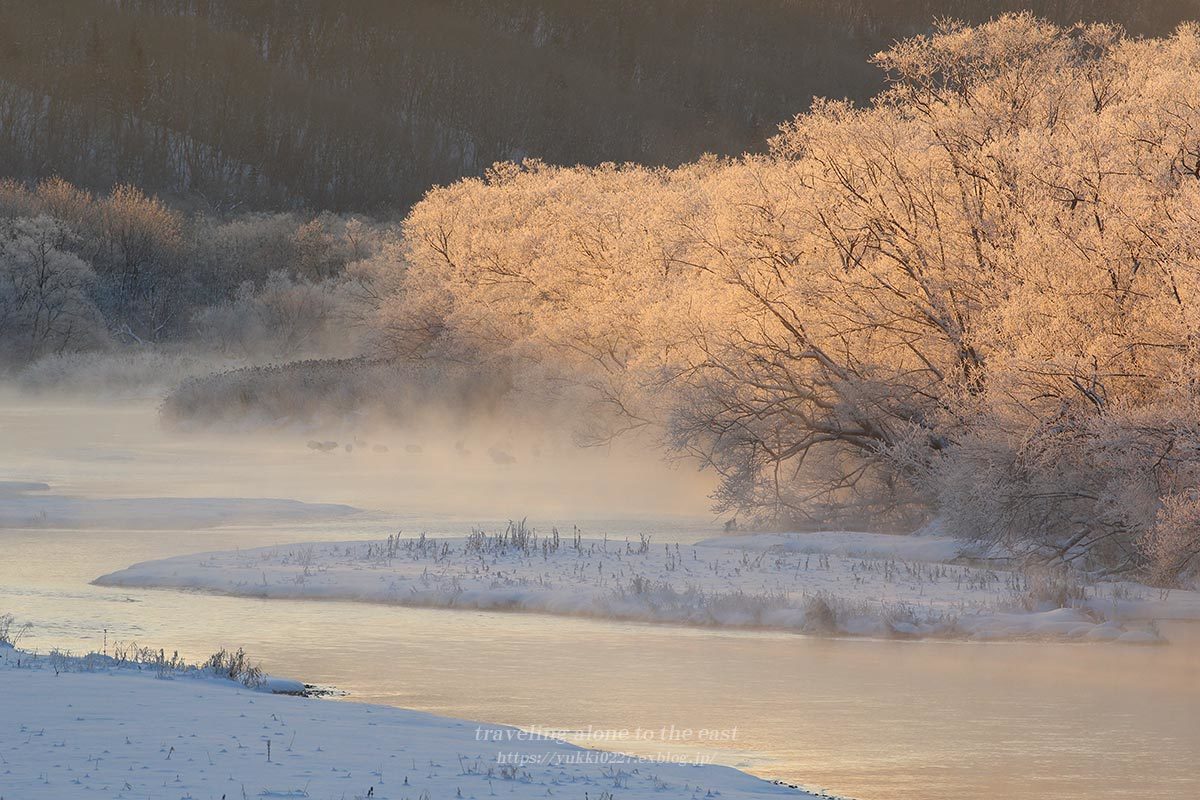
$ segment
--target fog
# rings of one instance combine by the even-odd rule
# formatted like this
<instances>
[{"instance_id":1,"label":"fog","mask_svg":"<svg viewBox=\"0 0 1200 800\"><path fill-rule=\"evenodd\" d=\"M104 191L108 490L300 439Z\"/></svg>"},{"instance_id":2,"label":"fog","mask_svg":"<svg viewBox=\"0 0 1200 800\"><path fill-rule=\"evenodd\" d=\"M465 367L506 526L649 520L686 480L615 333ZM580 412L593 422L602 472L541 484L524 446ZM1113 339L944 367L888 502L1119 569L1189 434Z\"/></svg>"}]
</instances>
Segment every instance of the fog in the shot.
<instances>
[{"instance_id":1,"label":"fog","mask_svg":"<svg viewBox=\"0 0 1200 800\"><path fill-rule=\"evenodd\" d=\"M0 471L3 480L46 482L47 490L0 494L0 505L21 505L30 515L39 511L37 497L51 514L66 513L58 494L93 498L269 498L349 505L362 510L421 520L444 520L470 524L529 517L532 524L570 525L595 520L651 518L682 519L710 528L715 524L705 510L711 480L688 465L672 465L634 439L603 447L578 448L568 427L539 429L530 421L490 415L467 419L431 408L415 412L412 426L349 418L302 424L185 427L161 422L154 398L111 398L89 401L80 392L65 398L52 393L22 394L9 390L0 397L0 430L8 455ZM187 527L169 516L198 510L192 505L138 507L127 504L93 520L98 527L114 527L118 510L133 527ZM271 509L287 520L286 508Z\"/></svg>"}]
</instances>

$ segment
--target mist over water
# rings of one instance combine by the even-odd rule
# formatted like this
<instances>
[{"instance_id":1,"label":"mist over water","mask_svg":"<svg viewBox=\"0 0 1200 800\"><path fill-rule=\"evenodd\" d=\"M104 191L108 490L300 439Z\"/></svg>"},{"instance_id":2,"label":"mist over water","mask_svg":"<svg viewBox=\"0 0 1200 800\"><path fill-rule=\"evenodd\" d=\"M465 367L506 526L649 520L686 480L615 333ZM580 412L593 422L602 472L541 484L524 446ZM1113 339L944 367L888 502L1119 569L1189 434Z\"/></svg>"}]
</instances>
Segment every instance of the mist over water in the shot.
<instances>
[{"instance_id":1,"label":"mist over water","mask_svg":"<svg viewBox=\"0 0 1200 800\"><path fill-rule=\"evenodd\" d=\"M457 521L469 525L529 517L547 525L617 518L682 520L712 526L712 516L705 513L712 480L688 464L669 465L647 445L625 440L609 447L581 448L573 444L569 430L538 429L529 422L488 418L467 422L431 411L409 427L342 421L322 425L184 430L160 423L155 400L126 400L94 405L79 397L64 401L40 395L0 397L0 433L7 445L2 479L43 481L51 485L51 492L100 497L236 497L285 498L315 503L342 503L404 519Z\"/></svg>"},{"instance_id":2,"label":"mist over water","mask_svg":"<svg viewBox=\"0 0 1200 800\"><path fill-rule=\"evenodd\" d=\"M95 576L144 560L201 551L301 542L381 538L395 532L461 533L526 514L537 527L581 525L588 535L691 542L711 535L720 523L704 513L707 479L634 449L578 450L564 437L530 435L514 424L358 430L343 423L326 429L182 432L161 426L151 401L96 403L10 396L0 406L0 434L5 444L0 480L46 482L46 525L0 531L0 609L35 624L24 646L83 650L132 640L199 660L219 646L244 647L272 672L345 688L348 701L383 703L483 721L576 730L579 743L648 755L665 752L709 758L768 777L863 799L1189 797L1200 779L1200 629L1183 623L1163 627L1172 644L1161 647L1030 643L978 644L820 639L787 634L718 631L526 615L434 610L320 601L258 600L169 591L109 589L88 584ZM315 508L279 522L245 519L214 527L181 503L159 529L145 529L143 508L127 506L128 526L54 528L55 495L82 498L276 498L356 506L364 513L337 517ZM737 730L733 739L713 742L597 741L585 732L669 728ZM338 441L327 453L308 444Z\"/></svg>"}]
</instances>

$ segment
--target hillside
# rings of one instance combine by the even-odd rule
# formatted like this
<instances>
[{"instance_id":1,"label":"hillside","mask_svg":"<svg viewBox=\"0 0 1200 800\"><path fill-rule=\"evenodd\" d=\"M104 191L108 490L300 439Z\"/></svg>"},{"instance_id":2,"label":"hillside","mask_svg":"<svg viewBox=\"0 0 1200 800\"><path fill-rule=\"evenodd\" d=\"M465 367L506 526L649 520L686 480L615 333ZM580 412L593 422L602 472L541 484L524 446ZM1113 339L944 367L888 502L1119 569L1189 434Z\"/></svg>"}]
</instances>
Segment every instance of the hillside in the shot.
<instances>
[{"instance_id":1,"label":"hillside","mask_svg":"<svg viewBox=\"0 0 1200 800\"><path fill-rule=\"evenodd\" d=\"M535 156L556 163L637 162L672 165L708 152L735 154L760 145L779 122L806 108L814 95L868 98L882 83L866 58L893 40L926 29L935 15L982 19L1017 5L1007 0L831 0L672 0L650 4L633 0L500 0L483 4L466 0L287 0L66 0L38 4L0 0L0 172L23 180L58 175L91 189L106 190L120 181L215 209L299 207L366 210L405 209L430 186L478 173L495 161ZM1140 33L1163 33L1198 12L1199 1L1040 0L1023 5L1054 20L1113 19Z\"/></svg>"}]
</instances>

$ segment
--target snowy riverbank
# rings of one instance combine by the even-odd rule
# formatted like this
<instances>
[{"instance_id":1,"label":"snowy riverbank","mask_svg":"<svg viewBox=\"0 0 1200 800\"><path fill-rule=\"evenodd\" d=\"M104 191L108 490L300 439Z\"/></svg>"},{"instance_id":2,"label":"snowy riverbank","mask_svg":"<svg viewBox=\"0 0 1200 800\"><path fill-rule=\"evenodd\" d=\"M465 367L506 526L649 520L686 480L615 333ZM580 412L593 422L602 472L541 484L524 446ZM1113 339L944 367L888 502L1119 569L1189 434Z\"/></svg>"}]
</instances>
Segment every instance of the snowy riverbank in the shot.
<instances>
[{"instance_id":1,"label":"snowy riverbank","mask_svg":"<svg viewBox=\"0 0 1200 800\"><path fill-rule=\"evenodd\" d=\"M515 729L439 717L399 709L270 694L195 671L156 680L154 670L117 666L103 657L73 659L38 657L0 644L0 796L8 800L78 800L100 798L215 800L219 798L373 798L544 798L645 800L662 797L744 799L812 796L721 766L639 761L611 753L584 749Z\"/></svg>"},{"instance_id":2,"label":"snowy riverbank","mask_svg":"<svg viewBox=\"0 0 1200 800\"><path fill-rule=\"evenodd\" d=\"M1129 583L1076 584L1067 579L955 563L959 544L943 536L906 537L859 533L835 533L724 537L693 545L584 539L578 533L540 535L516 525L502 534L477 533L465 538L392 537L385 541L294 545L191 555L146 562L97 578L96 584L120 587L194 589L250 597L354 600L416 606L523 611L695 625L764 628L830 634L988 639L1009 638L1065 638L1146 643L1158 640L1150 620L1200 618L1200 593L1177 591L1164 599L1157 590Z\"/></svg>"}]
</instances>

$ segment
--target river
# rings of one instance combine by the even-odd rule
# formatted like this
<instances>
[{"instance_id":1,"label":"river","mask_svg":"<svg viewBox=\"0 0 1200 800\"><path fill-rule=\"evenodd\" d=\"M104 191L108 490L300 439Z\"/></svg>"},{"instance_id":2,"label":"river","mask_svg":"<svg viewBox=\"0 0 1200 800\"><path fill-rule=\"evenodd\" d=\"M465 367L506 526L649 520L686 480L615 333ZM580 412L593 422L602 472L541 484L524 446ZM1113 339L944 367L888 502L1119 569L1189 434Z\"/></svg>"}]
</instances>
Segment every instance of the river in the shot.
<instances>
[{"instance_id":1,"label":"river","mask_svg":"<svg viewBox=\"0 0 1200 800\"><path fill-rule=\"evenodd\" d=\"M0 609L34 625L22 646L80 651L133 640L199 660L220 646L243 646L271 672L344 688L347 701L380 703L499 723L572 729L580 742L650 755L667 751L733 765L756 774L862 800L1182 798L1200 796L1200 628L1184 623L1163 627L1172 644L1161 647L1024 643L941 643L812 638L788 634L729 632L529 615L404 608L320 601L268 601L165 591L112 590L89 585L94 577L138 561L192 552L291 542L373 538L392 532L458 532L520 513L617 537L653 532L656 542L710 537L715 521L685 514L703 501L704 481L683 470L602 453L552 458L553 446L501 443L518 458L514 466L478 456L497 443L448 441L445 434L390 434L387 452L365 440L352 452L320 453L307 447L308 434L169 434L159 429L152 405L7 400L0 404L0 480L45 480L55 493L92 497L278 497L354 504L372 513L336 520L198 529L166 523L163 530L0 529ZM657 731L652 740L595 741L597 731ZM723 741L671 740L671 729L723 731Z\"/></svg>"}]
</instances>

